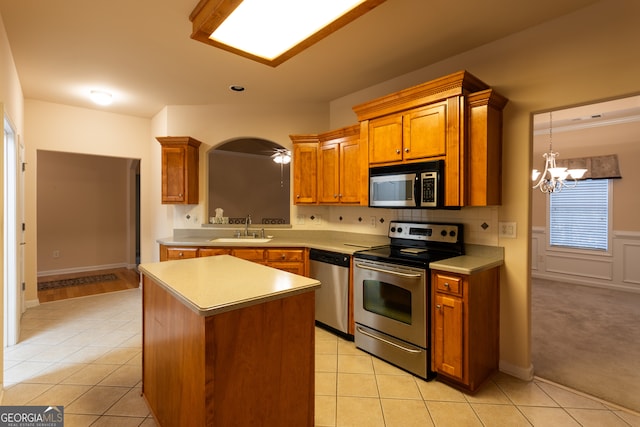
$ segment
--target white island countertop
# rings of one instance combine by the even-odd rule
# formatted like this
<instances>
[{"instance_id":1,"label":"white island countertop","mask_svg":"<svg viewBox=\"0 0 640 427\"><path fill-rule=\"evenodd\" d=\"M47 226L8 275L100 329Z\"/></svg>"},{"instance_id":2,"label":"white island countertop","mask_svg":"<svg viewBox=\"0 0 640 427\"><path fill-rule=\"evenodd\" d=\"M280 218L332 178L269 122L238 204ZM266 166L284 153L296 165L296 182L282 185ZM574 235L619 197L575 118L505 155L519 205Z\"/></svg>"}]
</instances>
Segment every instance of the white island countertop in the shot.
<instances>
[{"instance_id":1,"label":"white island countertop","mask_svg":"<svg viewBox=\"0 0 640 427\"><path fill-rule=\"evenodd\" d=\"M141 264L139 268L143 274L151 278L170 292L195 312L203 316L209 316L313 290L321 285L319 281L237 258L229 255L216 256Z\"/></svg>"}]
</instances>

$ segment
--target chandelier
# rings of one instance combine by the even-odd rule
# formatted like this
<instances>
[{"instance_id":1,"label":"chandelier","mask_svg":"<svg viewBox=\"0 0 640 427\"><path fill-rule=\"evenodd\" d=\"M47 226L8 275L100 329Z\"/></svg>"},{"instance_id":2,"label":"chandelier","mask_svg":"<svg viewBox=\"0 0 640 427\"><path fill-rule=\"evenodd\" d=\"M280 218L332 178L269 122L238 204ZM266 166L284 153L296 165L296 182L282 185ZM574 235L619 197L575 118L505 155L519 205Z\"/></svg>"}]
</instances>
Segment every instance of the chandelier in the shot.
<instances>
[{"instance_id":1,"label":"chandelier","mask_svg":"<svg viewBox=\"0 0 640 427\"><path fill-rule=\"evenodd\" d=\"M564 188L574 188L577 184L577 180L583 177L588 169L568 169L564 167L557 167L556 162L556 158L559 153L552 150L552 112L549 112L549 151L543 154L545 161L545 167L544 172L540 173L537 169L533 169L532 174L532 182L538 180L533 189L538 189L544 193L560 192Z\"/></svg>"}]
</instances>

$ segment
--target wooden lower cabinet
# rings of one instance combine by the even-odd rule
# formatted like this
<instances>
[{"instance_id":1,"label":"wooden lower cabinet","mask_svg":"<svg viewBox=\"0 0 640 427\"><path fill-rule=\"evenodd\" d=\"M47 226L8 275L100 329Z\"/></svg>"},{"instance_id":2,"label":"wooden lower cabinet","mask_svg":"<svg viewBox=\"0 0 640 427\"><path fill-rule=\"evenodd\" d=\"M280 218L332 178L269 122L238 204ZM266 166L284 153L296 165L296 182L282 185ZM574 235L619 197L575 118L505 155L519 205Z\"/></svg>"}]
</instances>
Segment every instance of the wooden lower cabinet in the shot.
<instances>
[{"instance_id":1,"label":"wooden lower cabinet","mask_svg":"<svg viewBox=\"0 0 640 427\"><path fill-rule=\"evenodd\" d=\"M432 370L437 373L439 379L469 391L474 392L492 374L498 369L499 355L499 267L468 275L432 270L432 297L433 305L431 326L432 330Z\"/></svg>"},{"instance_id":2,"label":"wooden lower cabinet","mask_svg":"<svg viewBox=\"0 0 640 427\"><path fill-rule=\"evenodd\" d=\"M230 254L239 258L255 262L285 271L304 276L308 276L307 265L307 250L303 248L257 248L245 247L223 248L201 247L173 247L160 245L160 261L175 260L191 258Z\"/></svg>"}]
</instances>

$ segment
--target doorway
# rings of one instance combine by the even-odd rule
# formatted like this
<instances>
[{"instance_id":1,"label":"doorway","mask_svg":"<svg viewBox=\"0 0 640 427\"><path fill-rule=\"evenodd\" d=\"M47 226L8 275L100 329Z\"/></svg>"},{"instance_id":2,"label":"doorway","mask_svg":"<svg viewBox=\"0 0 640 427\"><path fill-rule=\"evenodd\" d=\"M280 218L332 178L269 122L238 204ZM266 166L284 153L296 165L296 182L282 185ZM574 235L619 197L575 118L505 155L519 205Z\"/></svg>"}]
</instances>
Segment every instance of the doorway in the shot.
<instances>
[{"instance_id":1,"label":"doorway","mask_svg":"<svg viewBox=\"0 0 640 427\"><path fill-rule=\"evenodd\" d=\"M10 119L5 114L4 119L4 138L3 155L4 161L3 168L4 172L3 227L4 236L3 243L4 305L4 347L11 346L17 343L20 331L20 318L24 308L24 291L23 287L24 267L24 231L22 183L22 158L23 150L18 141L14 127Z\"/></svg>"}]
</instances>

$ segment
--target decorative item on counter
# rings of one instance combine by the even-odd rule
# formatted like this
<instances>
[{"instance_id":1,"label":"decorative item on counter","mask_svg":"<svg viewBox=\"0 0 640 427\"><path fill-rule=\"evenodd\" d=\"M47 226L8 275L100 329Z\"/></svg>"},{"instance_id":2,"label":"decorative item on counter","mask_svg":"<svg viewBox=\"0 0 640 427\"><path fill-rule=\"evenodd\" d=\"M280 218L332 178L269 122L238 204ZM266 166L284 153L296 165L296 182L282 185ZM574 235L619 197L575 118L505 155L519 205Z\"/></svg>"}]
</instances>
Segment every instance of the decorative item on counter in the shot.
<instances>
[{"instance_id":1,"label":"decorative item on counter","mask_svg":"<svg viewBox=\"0 0 640 427\"><path fill-rule=\"evenodd\" d=\"M215 224L228 224L229 222L229 218L223 216L223 209L221 208L216 208L215 211L215 215L214 217L210 217L210 223Z\"/></svg>"}]
</instances>

